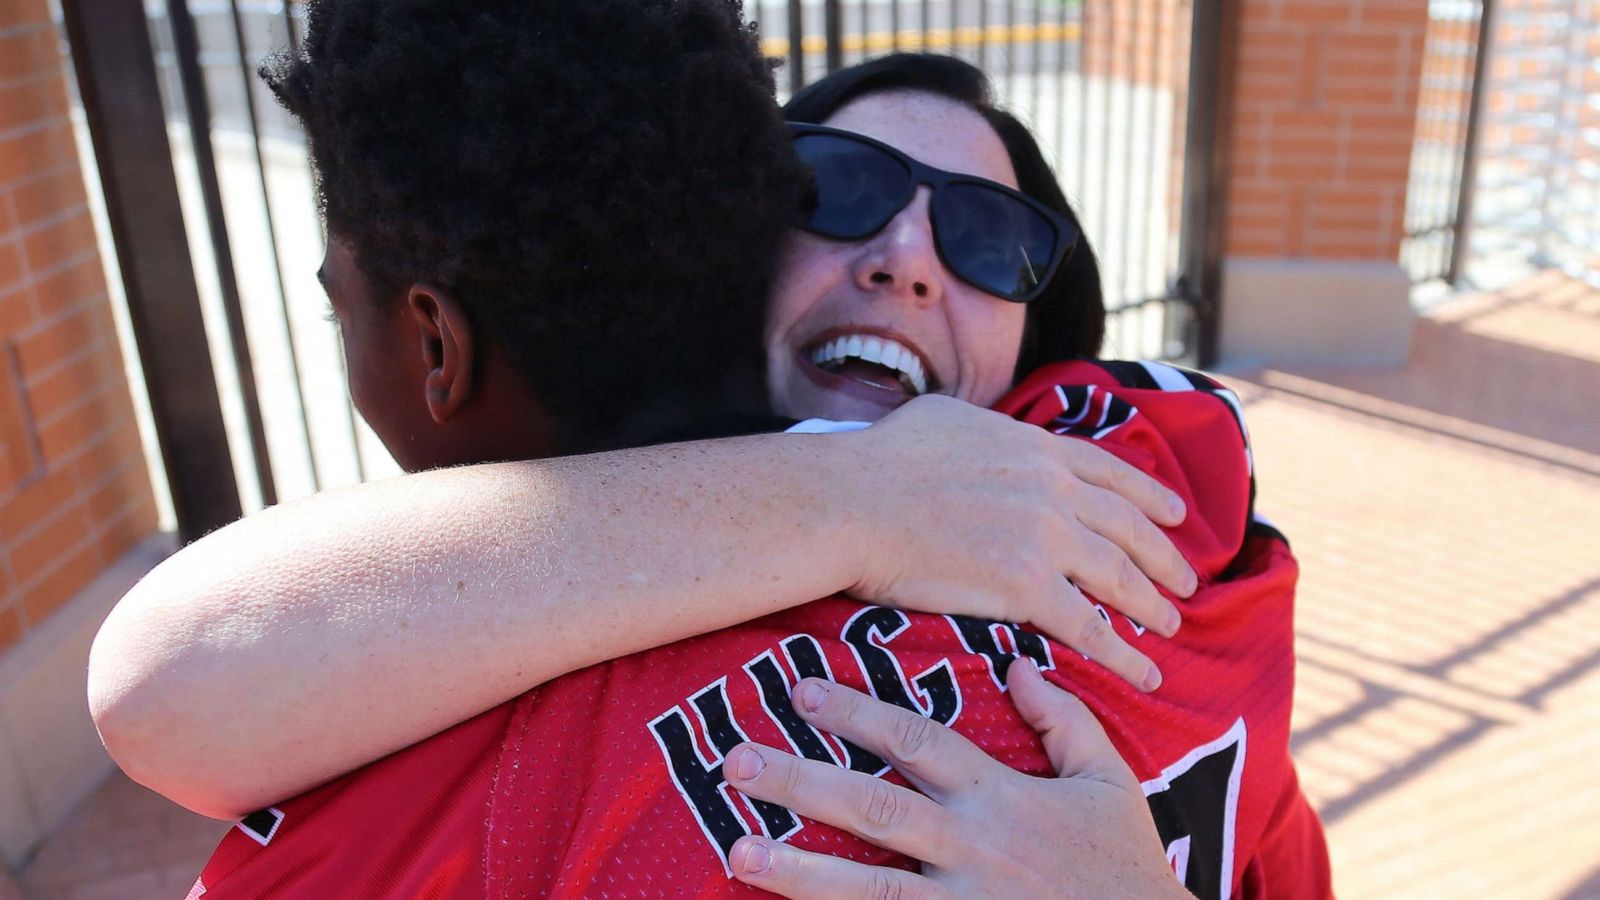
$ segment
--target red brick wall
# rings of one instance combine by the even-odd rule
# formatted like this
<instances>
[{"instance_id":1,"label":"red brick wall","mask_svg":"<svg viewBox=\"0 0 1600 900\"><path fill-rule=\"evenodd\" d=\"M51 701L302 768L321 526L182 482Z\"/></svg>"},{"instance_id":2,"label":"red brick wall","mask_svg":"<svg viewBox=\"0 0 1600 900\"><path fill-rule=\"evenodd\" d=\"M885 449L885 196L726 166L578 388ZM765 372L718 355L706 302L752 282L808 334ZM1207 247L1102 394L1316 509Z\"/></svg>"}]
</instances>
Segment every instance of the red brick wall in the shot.
<instances>
[{"instance_id":1,"label":"red brick wall","mask_svg":"<svg viewBox=\"0 0 1600 900\"><path fill-rule=\"evenodd\" d=\"M1242 257L1395 260L1403 234L1404 206L1415 127L1417 96L1429 18L1425 0L1243 0L1228 219L1228 255Z\"/></svg>"},{"instance_id":2,"label":"red brick wall","mask_svg":"<svg viewBox=\"0 0 1600 900\"><path fill-rule=\"evenodd\" d=\"M11 647L157 526L157 516L117 340L70 119L59 32L51 20L45 0L0 1L0 653Z\"/></svg>"}]
</instances>

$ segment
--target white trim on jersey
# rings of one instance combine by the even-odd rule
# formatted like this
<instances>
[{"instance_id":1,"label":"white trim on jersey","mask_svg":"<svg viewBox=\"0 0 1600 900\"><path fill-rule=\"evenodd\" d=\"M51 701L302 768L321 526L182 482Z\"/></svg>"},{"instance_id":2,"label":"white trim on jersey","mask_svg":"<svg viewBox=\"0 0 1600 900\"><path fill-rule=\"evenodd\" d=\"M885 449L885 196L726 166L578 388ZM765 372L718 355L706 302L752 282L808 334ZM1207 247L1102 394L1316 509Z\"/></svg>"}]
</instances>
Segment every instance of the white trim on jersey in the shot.
<instances>
[{"instance_id":1,"label":"white trim on jersey","mask_svg":"<svg viewBox=\"0 0 1600 900\"><path fill-rule=\"evenodd\" d=\"M1253 478L1254 473L1253 456L1253 448L1245 415L1241 402L1236 393L1229 389L1222 388L1213 392L1231 407L1234 413L1243 438L1249 470Z\"/></svg>"},{"instance_id":2,"label":"white trim on jersey","mask_svg":"<svg viewBox=\"0 0 1600 900\"><path fill-rule=\"evenodd\" d=\"M1200 373L1191 373L1181 368L1156 361L1138 360L1137 364L1143 368L1163 391L1174 392L1188 392L1197 390L1193 378L1209 379ZM1252 478L1254 474L1253 449L1246 419L1241 401L1234 391L1218 384L1206 391L1216 395L1232 409L1243 438L1248 468Z\"/></svg>"},{"instance_id":3,"label":"white trim on jersey","mask_svg":"<svg viewBox=\"0 0 1600 900\"><path fill-rule=\"evenodd\" d=\"M1138 416L1138 409L1130 405L1124 404L1128 409L1127 417L1121 421L1101 429L1093 434L1092 438L1098 442ZM1109 394L1105 412L1102 416L1101 422L1102 426L1111 412L1111 398Z\"/></svg>"},{"instance_id":4,"label":"white trim on jersey","mask_svg":"<svg viewBox=\"0 0 1600 900\"><path fill-rule=\"evenodd\" d=\"M1182 775L1191 769L1198 761L1231 745L1236 746L1236 754L1229 774L1224 811L1220 889L1219 896L1225 900L1231 896L1234 870L1234 854L1236 845L1237 811L1247 751L1247 726L1242 716L1222 735L1209 743L1196 747L1174 763L1168 766L1157 776L1140 784L1146 797L1168 789Z\"/></svg>"},{"instance_id":5,"label":"white trim on jersey","mask_svg":"<svg viewBox=\"0 0 1600 900\"><path fill-rule=\"evenodd\" d=\"M1184 373L1175 367L1155 361L1138 360L1138 364L1143 367L1162 390L1172 392L1183 392L1196 390L1194 385Z\"/></svg>"},{"instance_id":6,"label":"white trim on jersey","mask_svg":"<svg viewBox=\"0 0 1600 900\"><path fill-rule=\"evenodd\" d=\"M285 813L276 807L270 807L247 816L246 819L263 814L271 816L274 821L265 834L253 828L246 825L243 819L235 823L235 827L254 841L263 847L267 847L280 828L285 818Z\"/></svg>"}]
</instances>

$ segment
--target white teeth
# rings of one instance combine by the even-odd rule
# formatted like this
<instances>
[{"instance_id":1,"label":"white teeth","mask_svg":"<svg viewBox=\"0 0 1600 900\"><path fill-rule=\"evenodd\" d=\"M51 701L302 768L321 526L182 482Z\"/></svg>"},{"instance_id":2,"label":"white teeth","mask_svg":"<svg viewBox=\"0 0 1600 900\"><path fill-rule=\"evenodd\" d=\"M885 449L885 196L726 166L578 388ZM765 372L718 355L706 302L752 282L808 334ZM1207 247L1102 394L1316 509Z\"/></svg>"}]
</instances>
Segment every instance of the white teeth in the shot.
<instances>
[{"instance_id":1,"label":"white teeth","mask_svg":"<svg viewBox=\"0 0 1600 900\"><path fill-rule=\"evenodd\" d=\"M881 364L882 360L883 345L881 341L875 338L869 338L864 341L860 357L864 361L876 364Z\"/></svg>"},{"instance_id":2,"label":"white teeth","mask_svg":"<svg viewBox=\"0 0 1600 900\"><path fill-rule=\"evenodd\" d=\"M902 351L899 344L891 342L886 342L883 351L881 359L881 364L886 367L898 370L902 370L901 361L901 355Z\"/></svg>"},{"instance_id":3,"label":"white teeth","mask_svg":"<svg viewBox=\"0 0 1600 900\"><path fill-rule=\"evenodd\" d=\"M896 341L872 336L851 335L834 339L814 349L810 356L812 363L825 368L833 367L847 359L854 358L898 371L902 385L915 396L927 393L928 381L921 358L908 348Z\"/></svg>"}]
</instances>

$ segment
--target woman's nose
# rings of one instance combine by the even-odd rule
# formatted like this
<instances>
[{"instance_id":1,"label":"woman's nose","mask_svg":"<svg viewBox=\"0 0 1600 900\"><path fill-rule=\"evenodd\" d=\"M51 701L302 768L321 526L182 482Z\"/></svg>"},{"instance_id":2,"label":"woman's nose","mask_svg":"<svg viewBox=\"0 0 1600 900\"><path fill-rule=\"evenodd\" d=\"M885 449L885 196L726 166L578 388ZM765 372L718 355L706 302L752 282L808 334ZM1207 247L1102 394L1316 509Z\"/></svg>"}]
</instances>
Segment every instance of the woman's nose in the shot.
<instances>
[{"instance_id":1,"label":"woman's nose","mask_svg":"<svg viewBox=\"0 0 1600 900\"><path fill-rule=\"evenodd\" d=\"M877 235L866 242L868 251L857 261L857 285L863 290L876 293L887 292L910 299L920 306L932 305L942 300L943 268L935 245L929 209L931 190L923 186L906 207Z\"/></svg>"}]
</instances>

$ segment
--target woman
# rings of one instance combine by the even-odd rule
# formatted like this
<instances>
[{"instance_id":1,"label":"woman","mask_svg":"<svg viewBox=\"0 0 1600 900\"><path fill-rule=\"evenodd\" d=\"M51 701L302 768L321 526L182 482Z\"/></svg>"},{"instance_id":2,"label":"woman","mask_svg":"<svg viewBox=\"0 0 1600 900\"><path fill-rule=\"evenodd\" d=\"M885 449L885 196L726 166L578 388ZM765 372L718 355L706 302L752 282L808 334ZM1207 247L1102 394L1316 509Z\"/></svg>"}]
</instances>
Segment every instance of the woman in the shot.
<instances>
[{"instance_id":1,"label":"woman","mask_svg":"<svg viewBox=\"0 0 1600 900\"><path fill-rule=\"evenodd\" d=\"M972 204L939 205L938 197L955 195L946 182L933 193L921 188L871 234L852 235L832 223L807 223L828 238L796 238L775 296L768 340L776 407L792 414L823 413L836 417L876 418L914 394L930 388L984 405L997 401L1018 373L1038 362L1090 352L1098 342L1099 307L1091 256L1081 247L1054 282L1047 277L1066 254L1066 241L1013 269L1009 285L994 280L1007 267L982 266L983 246L961 245L953 216L947 219L941 209L971 213ZM954 62L905 57L849 72L797 98L791 109L801 118L809 102L819 107L813 117L857 135L882 125L878 136L913 150L918 162L999 182L1036 180L1029 194L1066 206L1026 133L983 99L981 77ZM1072 273L1091 290L1061 294L1026 307L999 299L1001 293L1020 295L1072 283ZM849 303L852 294L881 298L892 292L900 306L875 319ZM1184 567L1165 564L1151 555L1145 566L1164 574L1163 582L1184 592L1193 589ZM903 585L859 585L861 594L879 596L919 588L913 572ZM1171 631L1160 603L1148 603L1139 610L1142 619ZM798 135L797 143L818 139L852 142L846 135L815 131ZM449 686L451 670L436 671L445 703L460 698ZM481 706L448 712L429 710L430 721L474 713ZM1085 329L1062 329L1059 322L1076 317L1091 322ZM1050 347L1048 338L1065 334L1076 345ZM346 719L338 723L362 735L371 727ZM713 620L686 626L694 632L726 623ZM1003 208L1002 215L1025 215L1025 205ZM935 131L942 140L917 144L916 138ZM959 93L963 85L977 85L977 95ZM683 636L681 631L662 634L661 641ZM1097 575L1084 569L1086 584ZM1003 198L990 184L984 190Z\"/></svg>"}]
</instances>

